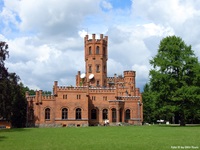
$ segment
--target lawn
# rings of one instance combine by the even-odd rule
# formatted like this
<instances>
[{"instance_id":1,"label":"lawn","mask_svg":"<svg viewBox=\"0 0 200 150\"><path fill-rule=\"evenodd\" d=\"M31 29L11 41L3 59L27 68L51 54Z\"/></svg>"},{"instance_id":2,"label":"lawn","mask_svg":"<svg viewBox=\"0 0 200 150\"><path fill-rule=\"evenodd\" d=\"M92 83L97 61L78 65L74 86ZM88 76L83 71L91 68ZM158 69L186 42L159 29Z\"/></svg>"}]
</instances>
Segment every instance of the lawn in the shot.
<instances>
[{"instance_id":1,"label":"lawn","mask_svg":"<svg viewBox=\"0 0 200 150\"><path fill-rule=\"evenodd\" d=\"M36 128L14 129L8 129L0 130L0 150L94 150L112 150L116 150L120 149L125 150L161 150L184 149L200 149L200 127L183 127L161 126L120 126L118 127L92 127L50 128Z\"/></svg>"}]
</instances>

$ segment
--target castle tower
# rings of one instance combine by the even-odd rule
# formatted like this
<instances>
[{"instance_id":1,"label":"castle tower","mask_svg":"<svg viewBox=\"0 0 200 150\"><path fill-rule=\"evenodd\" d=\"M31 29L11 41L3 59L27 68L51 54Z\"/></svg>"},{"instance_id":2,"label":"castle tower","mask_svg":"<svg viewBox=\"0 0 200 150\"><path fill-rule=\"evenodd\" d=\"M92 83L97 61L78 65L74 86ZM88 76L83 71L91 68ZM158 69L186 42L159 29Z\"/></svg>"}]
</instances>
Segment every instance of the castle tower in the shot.
<instances>
[{"instance_id":1,"label":"castle tower","mask_svg":"<svg viewBox=\"0 0 200 150\"><path fill-rule=\"evenodd\" d=\"M135 71L124 71L124 78L125 86L128 87L129 87L128 93L132 95L134 90L135 90Z\"/></svg>"},{"instance_id":2,"label":"castle tower","mask_svg":"<svg viewBox=\"0 0 200 150\"><path fill-rule=\"evenodd\" d=\"M89 83L90 86L106 86L107 84L107 67L108 51L107 46L108 42L108 38L106 35L104 38L103 34L100 34L100 39L96 39L95 36L95 34L92 34L92 39L89 39L88 35L86 35L84 41L85 47L84 52L85 50L85 64L86 78Z\"/></svg>"}]
</instances>

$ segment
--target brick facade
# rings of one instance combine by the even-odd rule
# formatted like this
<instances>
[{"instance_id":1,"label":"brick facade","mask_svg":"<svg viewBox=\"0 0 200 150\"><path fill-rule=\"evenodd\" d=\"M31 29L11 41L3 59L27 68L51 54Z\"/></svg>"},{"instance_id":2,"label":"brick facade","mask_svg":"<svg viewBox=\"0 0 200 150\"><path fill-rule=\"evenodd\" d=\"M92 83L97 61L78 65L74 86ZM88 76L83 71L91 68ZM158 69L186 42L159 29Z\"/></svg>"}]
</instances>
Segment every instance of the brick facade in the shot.
<instances>
[{"instance_id":1,"label":"brick facade","mask_svg":"<svg viewBox=\"0 0 200 150\"><path fill-rule=\"evenodd\" d=\"M107 77L108 41L108 37L100 34L100 39L96 39L94 33L91 40L87 34L84 39L85 67L85 73L78 72L76 76L76 87L68 86L59 86L57 81L54 81L53 90L53 95L43 95L42 90L36 91L36 95L29 95L27 91L26 95L28 103L28 117L27 122L29 126L87 126L104 125L109 122L109 125L130 124L140 124L143 120L143 116L142 97L139 89L135 87L135 71L124 71L124 75L117 76L115 73L114 77Z\"/></svg>"}]
</instances>

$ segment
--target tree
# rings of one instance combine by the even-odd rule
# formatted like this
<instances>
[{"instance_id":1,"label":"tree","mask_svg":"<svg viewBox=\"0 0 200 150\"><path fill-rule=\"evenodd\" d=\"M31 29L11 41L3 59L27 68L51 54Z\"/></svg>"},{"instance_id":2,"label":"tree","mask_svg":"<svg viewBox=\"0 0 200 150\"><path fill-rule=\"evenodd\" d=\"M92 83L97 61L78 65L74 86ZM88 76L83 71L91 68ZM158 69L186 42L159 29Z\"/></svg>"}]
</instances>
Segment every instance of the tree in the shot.
<instances>
[{"instance_id":1,"label":"tree","mask_svg":"<svg viewBox=\"0 0 200 150\"><path fill-rule=\"evenodd\" d=\"M154 96L156 100L155 103L157 113L166 118L167 119L174 117L174 115L179 118L181 126L185 126L186 122L191 116L192 114L196 114L196 120L200 115L198 111L197 111L200 105L200 65L197 58L191 48L191 46L187 46L184 42L180 37L173 36L169 36L161 40L159 47L157 55L150 60L150 64L154 67L150 71L150 80L151 90L156 93Z\"/></svg>"},{"instance_id":2,"label":"tree","mask_svg":"<svg viewBox=\"0 0 200 150\"><path fill-rule=\"evenodd\" d=\"M155 109L155 105L153 104L155 104L154 100L153 91L151 91L150 84L145 84L144 88L144 92L142 93L143 105L143 114L144 118L143 118L145 123L150 123L155 122L156 118L156 111L154 111Z\"/></svg>"},{"instance_id":3,"label":"tree","mask_svg":"<svg viewBox=\"0 0 200 150\"><path fill-rule=\"evenodd\" d=\"M0 118L4 118L8 117L7 110L8 109L9 109L7 105L8 101L6 101L6 97L7 97L6 93L8 90L8 80L7 78L9 74L7 70L4 65L4 61L6 60L6 57L8 57L8 53L7 48L8 50L8 45L4 42L0 42L0 109L1 107L0 112Z\"/></svg>"},{"instance_id":4,"label":"tree","mask_svg":"<svg viewBox=\"0 0 200 150\"><path fill-rule=\"evenodd\" d=\"M5 120L10 121L13 127L24 127L26 122L26 112L27 102L25 96L25 94L22 89L24 89L18 83L20 79L19 76L16 75L16 73L9 73L5 67L4 62L5 61L7 56L8 56L8 50L7 52L8 46L5 42L0 42L0 88L0 118Z\"/></svg>"}]
</instances>

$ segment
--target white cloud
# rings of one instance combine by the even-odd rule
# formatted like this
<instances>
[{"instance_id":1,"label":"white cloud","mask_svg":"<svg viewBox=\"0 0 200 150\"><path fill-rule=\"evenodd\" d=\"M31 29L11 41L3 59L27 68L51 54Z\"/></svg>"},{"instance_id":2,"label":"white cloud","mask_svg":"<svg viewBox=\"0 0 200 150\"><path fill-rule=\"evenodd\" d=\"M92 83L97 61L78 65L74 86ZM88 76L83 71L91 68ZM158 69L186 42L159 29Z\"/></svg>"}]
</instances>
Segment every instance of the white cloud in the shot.
<instances>
[{"instance_id":1,"label":"white cloud","mask_svg":"<svg viewBox=\"0 0 200 150\"><path fill-rule=\"evenodd\" d=\"M112 5L112 4L105 0L103 0L101 3L101 5L103 8L107 10L111 10L113 8Z\"/></svg>"},{"instance_id":2,"label":"white cloud","mask_svg":"<svg viewBox=\"0 0 200 150\"><path fill-rule=\"evenodd\" d=\"M10 58L5 62L10 72L16 72L21 78L24 84L38 89L51 90L52 86L54 80L58 80L60 85L75 85L75 76L78 70L84 72L84 37L87 33L91 36L92 33L96 33L98 39L100 32L108 36L109 45L108 76L113 76L114 73L123 74L123 71L132 69L136 71L137 77L137 84L141 89L148 79L149 60L156 54L159 43L162 38L169 35L178 35L189 45L191 44L196 53L200 58L199 43L200 32L199 27L200 19L200 7L197 1L193 0L166 0L168 1L152 0L148 1L142 0L133 0L131 15L129 9L113 9L113 7L107 0L89 0L75 1L67 0L63 1L59 0L44 0L40 1L30 0L6 0L0 14L0 18L3 23L2 29L0 32L0 40L7 41L9 45ZM15 34L15 36L10 37L11 34Z\"/></svg>"},{"instance_id":3,"label":"white cloud","mask_svg":"<svg viewBox=\"0 0 200 150\"><path fill-rule=\"evenodd\" d=\"M30 0L23 0L19 2L20 4L20 9L19 13L21 20L21 29L24 30L29 30L39 32L42 34L53 35L58 35L73 36L73 34L76 34L76 29L80 24L83 20L86 15L89 15L98 11L98 2L95 2L91 0L82 0L80 5L76 2L78 1L65 0L65 1L60 0L54 1L56 0L44 0L40 1Z\"/></svg>"}]
</instances>

